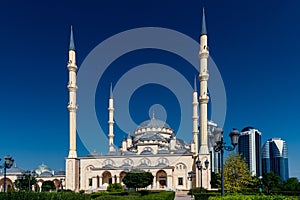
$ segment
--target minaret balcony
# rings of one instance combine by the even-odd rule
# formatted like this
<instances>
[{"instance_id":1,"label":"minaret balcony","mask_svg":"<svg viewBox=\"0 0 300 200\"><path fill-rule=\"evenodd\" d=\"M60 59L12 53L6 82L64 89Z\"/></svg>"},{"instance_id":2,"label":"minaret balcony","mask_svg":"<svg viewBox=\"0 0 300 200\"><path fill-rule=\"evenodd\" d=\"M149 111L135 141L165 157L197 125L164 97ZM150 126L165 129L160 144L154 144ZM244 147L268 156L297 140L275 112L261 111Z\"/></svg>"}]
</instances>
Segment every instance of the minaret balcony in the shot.
<instances>
[{"instance_id":1,"label":"minaret balcony","mask_svg":"<svg viewBox=\"0 0 300 200\"><path fill-rule=\"evenodd\" d=\"M209 96L205 95L201 95L199 98L200 105L201 104L207 103L205 104L207 104L209 100Z\"/></svg>"},{"instance_id":2,"label":"minaret balcony","mask_svg":"<svg viewBox=\"0 0 300 200\"><path fill-rule=\"evenodd\" d=\"M202 50L200 50L199 54L199 58L202 59L203 58L207 59L209 56L209 51L204 49Z\"/></svg>"},{"instance_id":3,"label":"minaret balcony","mask_svg":"<svg viewBox=\"0 0 300 200\"><path fill-rule=\"evenodd\" d=\"M68 106L67 107L70 112L76 112L78 110L78 106L76 105L68 104Z\"/></svg>"},{"instance_id":4,"label":"minaret balcony","mask_svg":"<svg viewBox=\"0 0 300 200\"><path fill-rule=\"evenodd\" d=\"M75 92L79 89L78 88L77 86L72 84L68 84L68 86L67 86L69 91L71 92Z\"/></svg>"},{"instance_id":5,"label":"minaret balcony","mask_svg":"<svg viewBox=\"0 0 300 200\"><path fill-rule=\"evenodd\" d=\"M207 81L209 78L209 74L205 72L204 73L200 73L199 76L199 80L202 81Z\"/></svg>"},{"instance_id":6,"label":"minaret balcony","mask_svg":"<svg viewBox=\"0 0 300 200\"><path fill-rule=\"evenodd\" d=\"M72 64L68 64L67 67L69 71L73 71L76 72L78 68L76 65L71 63Z\"/></svg>"}]
</instances>

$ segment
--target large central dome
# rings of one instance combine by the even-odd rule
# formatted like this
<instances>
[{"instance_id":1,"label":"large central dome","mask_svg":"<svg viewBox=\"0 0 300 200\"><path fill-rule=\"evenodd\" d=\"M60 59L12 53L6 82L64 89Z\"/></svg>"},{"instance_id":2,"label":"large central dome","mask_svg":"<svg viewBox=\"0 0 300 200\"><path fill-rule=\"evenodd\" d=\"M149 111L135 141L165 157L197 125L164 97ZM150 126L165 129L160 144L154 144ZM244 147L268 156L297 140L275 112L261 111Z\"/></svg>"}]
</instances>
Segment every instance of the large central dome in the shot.
<instances>
[{"instance_id":1,"label":"large central dome","mask_svg":"<svg viewBox=\"0 0 300 200\"><path fill-rule=\"evenodd\" d=\"M134 132L135 137L136 136L146 135L151 134L149 135L158 134L163 137L165 138L169 138L173 135L174 131L166 122L155 118L153 113L153 115L152 118L143 122L138 126ZM136 140L140 137L137 137Z\"/></svg>"},{"instance_id":2,"label":"large central dome","mask_svg":"<svg viewBox=\"0 0 300 200\"><path fill-rule=\"evenodd\" d=\"M150 127L153 128L151 127L159 128L157 127L164 128L170 128L170 126L165 122L161 120L157 119L156 120L153 116L150 120L147 120L141 123L138 127L139 128L145 128Z\"/></svg>"}]
</instances>

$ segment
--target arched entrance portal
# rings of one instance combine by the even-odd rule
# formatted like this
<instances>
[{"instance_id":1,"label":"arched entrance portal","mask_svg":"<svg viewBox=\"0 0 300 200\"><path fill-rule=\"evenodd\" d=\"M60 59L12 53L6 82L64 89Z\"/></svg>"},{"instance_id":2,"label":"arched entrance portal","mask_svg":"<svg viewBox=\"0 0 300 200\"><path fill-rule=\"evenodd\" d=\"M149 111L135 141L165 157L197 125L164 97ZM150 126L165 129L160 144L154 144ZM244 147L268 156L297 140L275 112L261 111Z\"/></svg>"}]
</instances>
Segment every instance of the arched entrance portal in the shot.
<instances>
[{"instance_id":1,"label":"arched entrance portal","mask_svg":"<svg viewBox=\"0 0 300 200\"><path fill-rule=\"evenodd\" d=\"M119 176L120 176L120 183L122 183L124 176L125 178L126 172L122 171Z\"/></svg>"},{"instance_id":2,"label":"arched entrance portal","mask_svg":"<svg viewBox=\"0 0 300 200\"><path fill-rule=\"evenodd\" d=\"M156 175L156 179L158 184L158 187L161 188L167 187L167 173L163 170L159 170Z\"/></svg>"},{"instance_id":3,"label":"arched entrance portal","mask_svg":"<svg viewBox=\"0 0 300 200\"><path fill-rule=\"evenodd\" d=\"M112 176L110 172L106 171L104 173L103 171L102 178L103 176L102 181L102 185L106 183L108 184L112 184Z\"/></svg>"},{"instance_id":4,"label":"arched entrance portal","mask_svg":"<svg viewBox=\"0 0 300 200\"><path fill-rule=\"evenodd\" d=\"M6 191L13 191L14 189L13 182L8 178L6 178ZM4 179L3 177L0 181L0 185L1 191L4 191Z\"/></svg>"}]
</instances>

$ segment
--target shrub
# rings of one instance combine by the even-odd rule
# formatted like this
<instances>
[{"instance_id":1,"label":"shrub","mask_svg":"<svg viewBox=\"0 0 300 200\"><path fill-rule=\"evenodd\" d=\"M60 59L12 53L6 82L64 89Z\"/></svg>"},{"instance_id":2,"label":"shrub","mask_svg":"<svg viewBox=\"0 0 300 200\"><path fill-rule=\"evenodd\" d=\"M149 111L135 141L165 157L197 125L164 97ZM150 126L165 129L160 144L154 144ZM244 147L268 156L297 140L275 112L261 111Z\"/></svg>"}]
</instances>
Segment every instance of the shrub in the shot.
<instances>
[{"instance_id":1,"label":"shrub","mask_svg":"<svg viewBox=\"0 0 300 200\"><path fill-rule=\"evenodd\" d=\"M123 186L119 183L113 183L115 184L111 184L107 187L107 191L110 192L120 192L124 191L124 190Z\"/></svg>"}]
</instances>

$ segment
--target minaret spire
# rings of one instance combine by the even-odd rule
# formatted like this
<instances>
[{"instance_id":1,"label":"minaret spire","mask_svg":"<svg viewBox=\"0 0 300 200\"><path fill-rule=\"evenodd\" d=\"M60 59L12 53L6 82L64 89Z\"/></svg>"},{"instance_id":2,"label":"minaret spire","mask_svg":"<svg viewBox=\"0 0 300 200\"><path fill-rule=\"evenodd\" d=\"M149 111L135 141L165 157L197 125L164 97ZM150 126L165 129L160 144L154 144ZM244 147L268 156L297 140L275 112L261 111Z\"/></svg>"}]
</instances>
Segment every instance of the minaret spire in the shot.
<instances>
[{"instance_id":1,"label":"minaret spire","mask_svg":"<svg viewBox=\"0 0 300 200\"><path fill-rule=\"evenodd\" d=\"M203 9L202 30L200 37L200 49L199 53L200 65L200 72L199 76L200 86L200 93L199 97L200 109L200 135L201 141L200 146L200 150L199 154L209 154L208 149L208 128L207 111L207 107L209 100L208 91L208 87L207 85L209 77L208 68L208 62L209 52L207 44L207 39L208 39L207 35L204 9Z\"/></svg>"},{"instance_id":2,"label":"minaret spire","mask_svg":"<svg viewBox=\"0 0 300 200\"><path fill-rule=\"evenodd\" d=\"M194 92L197 92L197 80L195 75L194 82Z\"/></svg>"},{"instance_id":3,"label":"minaret spire","mask_svg":"<svg viewBox=\"0 0 300 200\"><path fill-rule=\"evenodd\" d=\"M78 68L76 64L76 55L73 37L73 31L71 26L70 46L69 49L69 59L67 67L69 72L69 81L68 85L69 95L69 101L68 105L69 115L69 126L70 131L69 136L70 142L70 146L68 158L77 158L76 143L76 117L77 109L76 98L77 88L78 90L76 83L76 73Z\"/></svg>"},{"instance_id":4,"label":"minaret spire","mask_svg":"<svg viewBox=\"0 0 300 200\"><path fill-rule=\"evenodd\" d=\"M112 82L110 85L110 99L113 99L113 93L112 86Z\"/></svg>"},{"instance_id":5,"label":"minaret spire","mask_svg":"<svg viewBox=\"0 0 300 200\"><path fill-rule=\"evenodd\" d=\"M206 23L205 14L205 9L203 6L202 24L201 35L207 35Z\"/></svg>"},{"instance_id":6,"label":"minaret spire","mask_svg":"<svg viewBox=\"0 0 300 200\"><path fill-rule=\"evenodd\" d=\"M196 84L196 78L195 76L194 83L193 100L192 105L193 113L192 117L193 123L193 129L192 131L193 135L193 139L194 147L193 152L196 154L194 155L198 155L198 150L199 144L198 137L199 133L198 126L198 122L199 118L198 113L198 94Z\"/></svg>"},{"instance_id":7,"label":"minaret spire","mask_svg":"<svg viewBox=\"0 0 300 200\"><path fill-rule=\"evenodd\" d=\"M114 144L114 104L112 88L112 84L111 83L110 90L109 107L108 106L109 116L108 124L109 126L109 131L108 135L109 141L109 152L111 152L115 151Z\"/></svg>"},{"instance_id":8,"label":"minaret spire","mask_svg":"<svg viewBox=\"0 0 300 200\"><path fill-rule=\"evenodd\" d=\"M74 38L73 33L73 28L71 24L70 40L69 49L70 50L76 51L75 50Z\"/></svg>"}]
</instances>

